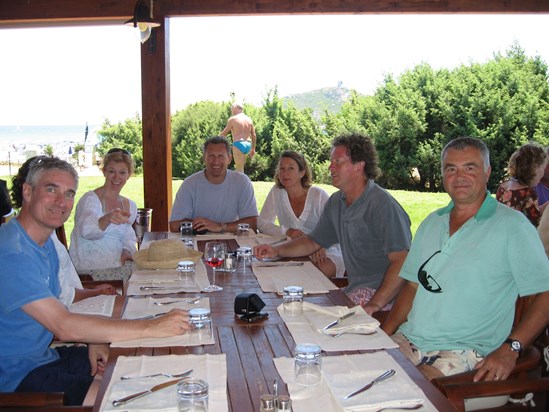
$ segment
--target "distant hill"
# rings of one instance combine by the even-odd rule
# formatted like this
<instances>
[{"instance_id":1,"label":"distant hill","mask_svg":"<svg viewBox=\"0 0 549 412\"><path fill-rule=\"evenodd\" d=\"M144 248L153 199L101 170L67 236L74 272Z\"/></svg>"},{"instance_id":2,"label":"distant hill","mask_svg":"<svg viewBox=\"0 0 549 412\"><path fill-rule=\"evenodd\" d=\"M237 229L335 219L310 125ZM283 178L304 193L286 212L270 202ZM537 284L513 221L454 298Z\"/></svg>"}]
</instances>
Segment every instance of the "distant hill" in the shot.
<instances>
[{"instance_id":1,"label":"distant hill","mask_svg":"<svg viewBox=\"0 0 549 412\"><path fill-rule=\"evenodd\" d=\"M326 110L332 113L337 113L340 111L341 107L349 98L351 93L349 89L342 87L329 87L288 96L282 98L283 103L292 102L298 109L311 108L314 114L318 117Z\"/></svg>"}]
</instances>

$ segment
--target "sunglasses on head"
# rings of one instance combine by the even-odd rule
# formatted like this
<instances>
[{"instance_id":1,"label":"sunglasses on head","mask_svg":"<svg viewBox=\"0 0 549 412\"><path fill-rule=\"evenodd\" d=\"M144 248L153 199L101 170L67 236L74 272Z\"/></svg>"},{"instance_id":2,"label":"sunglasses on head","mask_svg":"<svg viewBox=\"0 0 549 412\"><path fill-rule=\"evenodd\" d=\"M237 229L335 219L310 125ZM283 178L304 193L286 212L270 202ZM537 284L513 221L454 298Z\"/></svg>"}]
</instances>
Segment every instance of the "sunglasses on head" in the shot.
<instances>
[{"instance_id":1,"label":"sunglasses on head","mask_svg":"<svg viewBox=\"0 0 549 412\"><path fill-rule=\"evenodd\" d=\"M442 252L439 250L432 254L420 267L418 271L418 279L422 286L428 291L434 293L441 293L442 289L433 277L427 273L424 269L425 265L437 254ZM432 282L434 285L429 284Z\"/></svg>"},{"instance_id":2,"label":"sunglasses on head","mask_svg":"<svg viewBox=\"0 0 549 412\"><path fill-rule=\"evenodd\" d=\"M127 155L131 157L131 156L130 152L124 149L118 148L111 148L107 153L107 155L115 153L121 153Z\"/></svg>"}]
</instances>

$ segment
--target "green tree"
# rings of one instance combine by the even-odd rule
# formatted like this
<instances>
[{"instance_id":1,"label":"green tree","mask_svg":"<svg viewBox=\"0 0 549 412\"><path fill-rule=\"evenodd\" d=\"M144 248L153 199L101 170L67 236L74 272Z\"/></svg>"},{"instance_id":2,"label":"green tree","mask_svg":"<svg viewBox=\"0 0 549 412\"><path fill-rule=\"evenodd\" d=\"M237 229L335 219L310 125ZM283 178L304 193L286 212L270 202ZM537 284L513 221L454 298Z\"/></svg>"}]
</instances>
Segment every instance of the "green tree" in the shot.
<instances>
[{"instance_id":1,"label":"green tree","mask_svg":"<svg viewBox=\"0 0 549 412\"><path fill-rule=\"evenodd\" d=\"M100 156L104 156L111 148L121 148L129 151L132 157L134 164L136 173L142 173L143 167L142 127L142 123L140 118L137 114L134 118L126 119L125 121L113 124L107 119L103 123L101 128L98 132L98 136L100 140L97 150Z\"/></svg>"}]
</instances>

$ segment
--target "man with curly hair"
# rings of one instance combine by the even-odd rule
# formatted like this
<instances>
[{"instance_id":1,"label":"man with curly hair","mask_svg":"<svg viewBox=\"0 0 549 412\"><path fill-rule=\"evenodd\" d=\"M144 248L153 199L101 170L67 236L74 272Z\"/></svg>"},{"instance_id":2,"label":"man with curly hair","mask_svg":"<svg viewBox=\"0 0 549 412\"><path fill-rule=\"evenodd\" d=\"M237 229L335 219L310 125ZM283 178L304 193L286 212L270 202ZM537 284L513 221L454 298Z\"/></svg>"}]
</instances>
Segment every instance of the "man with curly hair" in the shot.
<instances>
[{"instance_id":1,"label":"man with curly hair","mask_svg":"<svg viewBox=\"0 0 549 412\"><path fill-rule=\"evenodd\" d=\"M380 175L377 152L370 138L357 134L351 134L335 138L332 143L330 171L333 185L340 190L331 196L315 228L308 236L288 241L275 247L264 245L257 246L254 251L255 255L261 258L307 256L321 248L327 248L336 243L340 244L349 281L345 291L354 302L362 306L370 315L382 309L388 310L391 303L403 285L403 280L398 276L411 242L410 219L399 203L384 189L373 181Z\"/></svg>"}]
</instances>

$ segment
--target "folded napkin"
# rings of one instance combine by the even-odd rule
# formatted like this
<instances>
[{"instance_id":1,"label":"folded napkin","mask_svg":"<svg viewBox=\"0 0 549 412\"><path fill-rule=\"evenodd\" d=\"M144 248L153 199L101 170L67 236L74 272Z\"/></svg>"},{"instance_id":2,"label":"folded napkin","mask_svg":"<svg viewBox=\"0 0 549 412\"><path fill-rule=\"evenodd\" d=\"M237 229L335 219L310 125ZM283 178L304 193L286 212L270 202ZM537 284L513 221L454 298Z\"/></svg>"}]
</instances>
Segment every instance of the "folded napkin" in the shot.
<instances>
[{"instance_id":1,"label":"folded napkin","mask_svg":"<svg viewBox=\"0 0 549 412\"><path fill-rule=\"evenodd\" d=\"M69 310L74 313L86 314L93 315L112 316L116 296L112 295L99 295L97 296L88 298L74 303L70 306Z\"/></svg>"},{"instance_id":2,"label":"folded napkin","mask_svg":"<svg viewBox=\"0 0 549 412\"><path fill-rule=\"evenodd\" d=\"M254 273L263 292L274 292L282 294L284 287L291 285L304 287L303 288L305 294L317 294L326 293L330 290L334 290L339 289L315 266L310 262L302 262L304 265L294 266L286 266L288 265L263 267L260 265L265 263L253 262L252 267ZM291 262L279 262L280 264L285 263L293 263Z\"/></svg>"},{"instance_id":3,"label":"folded napkin","mask_svg":"<svg viewBox=\"0 0 549 412\"><path fill-rule=\"evenodd\" d=\"M123 380L119 379L123 375L132 376L142 376L157 373L181 373L193 368L192 376L205 380L209 386L209 411L223 412L228 411L227 387L227 371L225 354L215 355L180 355L127 357L123 356L118 357L106 394L101 403L100 411L155 411L178 412L176 384L117 407L112 406L112 401L129 395L149 389L158 384L174 380L168 377L138 378Z\"/></svg>"},{"instance_id":4,"label":"folded napkin","mask_svg":"<svg viewBox=\"0 0 549 412\"><path fill-rule=\"evenodd\" d=\"M167 312L174 308L178 308L187 310L200 307L209 309L209 298L201 298L197 304L191 304L183 301L192 299L190 297L175 298L153 299L130 298L124 312L123 318L128 319L133 319L148 315L152 315ZM161 347L184 346L194 346L215 344L214 336L208 339L187 333L181 335L164 338L147 338L137 339L115 342L111 343L110 347ZM154 305L154 301L173 301L180 300L184 302L168 305Z\"/></svg>"},{"instance_id":5,"label":"folded napkin","mask_svg":"<svg viewBox=\"0 0 549 412\"><path fill-rule=\"evenodd\" d=\"M398 347L392 339L379 328L379 322L367 314L362 307L357 306L350 309L343 306L321 306L305 301L303 305L303 313L299 315L290 315L285 312L282 304L278 306L277 311L286 324L296 344L307 343L313 343L318 345L325 351L366 350L378 350ZM350 311L354 311L356 314L344 320L339 324L325 331L322 328ZM338 337L333 337L341 332L347 332ZM371 333L375 334L367 335L359 335L363 333Z\"/></svg>"},{"instance_id":6,"label":"folded napkin","mask_svg":"<svg viewBox=\"0 0 549 412\"><path fill-rule=\"evenodd\" d=\"M306 316L314 327L318 332L330 335L336 335L342 332L356 332L365 333L374 332L380 326L380 322L375 319L366 313L362 307L358 306L351 308L343 306L334 306L330 307L317 305L309 302L304 302L303 306ZM323 329L326 325L351 312L355 314L343 320L338 324L326 330Z\"/></svg>"},{"instance_id":7,"label":"folded napkin","mask_svg":"<svg viewBox=\"0 0 549 412\"><path fill-rule=\"evenodd\" d=\"M401 373L397 373L392 377L386 380L376 384L366 391L356 395L348 399L342 399L347 395L364 386L382 374L388 369L370 369L364 371L349 373L341 373L332 375L328 373L324 373L324 377L331 392L341 408L346 411L366 412L375 411L383 407L394 408L405 406L410 406L424 402L416 387L408 385Z\"/></svg>"},{"instance_id":8,"label":"folded napkin","mask_svg":"<svg viewBox=\"0 0 549 412\"><path fill-rule=\"evenodd\" d=\"M163 270L156 270L146 269L134 270L129 280L127 291L127 295L133 296L159 294L170 294L184 292L195 293L204 290L210 283L207 274L207 270L203 262L201 261L195 264L195 275L194 282L179 282L179 274L175 269ZM146 287L155 287L155 289L146 289Z\"/></svg>"},{"instance_id":9,"label":"folded napkin","mask_svg":"<svg viewBox=\"0 0 549 412\"><path fill-rule=\"evenodd\" d=\"M294 412L341 411L373 412L378 410L386 404L391 407L408 406L423 403L422 412L435 412L436 409L421 390L389 353L382 351L373 353L336 356L323 356L322 363L322 378L320 384L310 387L301 386L295 382L295 378L292 358L275 358L274 363L281 377L287 385L292 401ZM344 401L342 397L365 385L388 369L395 369L396 374L384 382L379 383L363 393Z\"/></svg>"}]
</instances>

